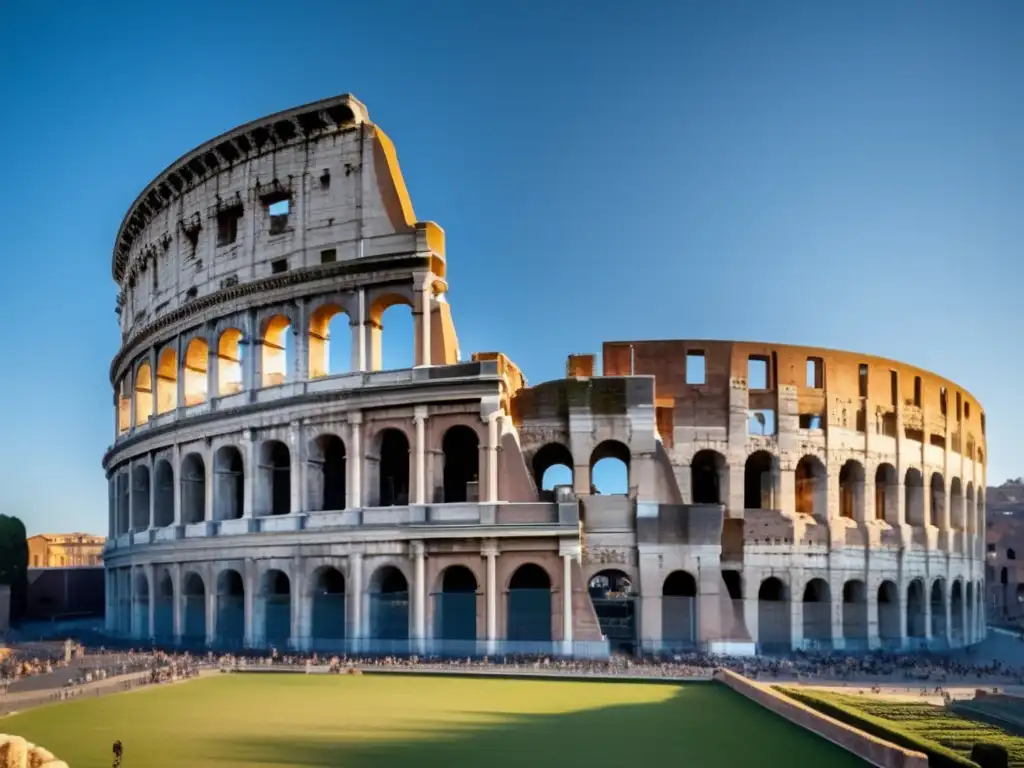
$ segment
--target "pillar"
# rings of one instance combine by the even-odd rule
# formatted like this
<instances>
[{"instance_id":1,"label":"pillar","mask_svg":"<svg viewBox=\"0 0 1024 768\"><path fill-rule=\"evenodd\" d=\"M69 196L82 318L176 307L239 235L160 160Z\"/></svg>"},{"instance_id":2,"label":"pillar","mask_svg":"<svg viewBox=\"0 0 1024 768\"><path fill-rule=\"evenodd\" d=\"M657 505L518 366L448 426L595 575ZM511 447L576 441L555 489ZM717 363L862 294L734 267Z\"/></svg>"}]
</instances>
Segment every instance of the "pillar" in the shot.
<instances>
[{"instance_id":1,"label":"pillar","mask_svg":"<svg viewBox=\"0 0 1024 768\"><path fill-rule=\"evenodd\" d=\"M172 597L173 633L175 643L179 642L183 632L183 614L182 609L183 605L182 584L182 568L180 563L176 563L171 566L172 586Z\"/></svg>"},{"instance_id":2,"label":"pillar","mask_svg":"<svg viewBox=\"0 0 1024 768\"><path fill-rule=\"evenodd\" d=\"M487 484L485 501L489 503L496 503L498 499L498 450L500 438L499 421L501 414L496 411L488 415L487 420L488 435L487 452Z\"/></svg>"},{"instance_id":3,"label":"pillar","mask_svg":"<svg viewBox=\"0 0 1024 768\"><path fill-rule=\"evenodd\" d=\"M174 443L172 450L173 490L174 525L179 526L182 524L181 498L181 464L180 449L178 445Z\"/></svg>"},{"instance_id":4,"label":"pillar","mask_svg":"<svg viewBox=\"0 0 1024 768\"><path fill-rule=\"evenodd\" d=\"M128 633L133 638L137 637L138 628L136 626L135 591L135 567L128 567L128 574L129 617L128 628Z\"/></svg>"},{"instance_id":5,"label":"pillar","mask_svg":"<svg viewBox=\"0 0 1024 768\"><path fill-rule=\"evenodd\" d=\"M562 601L563 653L570 656L573 651L573 623L572 600L572 553L562 553L563 566L562 585L563 597Z\"/></svg>"},{"instance_id":6,"label":"pillar","mask_svg":"<svg viewBox=\"0 0 1024 768\"><path fill-rule=\"evenodd\" d=\"M352 651L359 651L364 634L363 605L363 577L362 552L353 552L348 557L349 563L350 601L352 606L351 611L350 636L353 640Z\"/></svg>"},{"instance_id":7,"label":"pillar","mask_svg":"<svg viewBox=\"0 0 1024 768\"><path fill-rule=\"evenodd\" d=\"M427 406L415 406L414 411L415 437L415 487L413 503L419 505L426 504L426 468L425 464L426 446L425 428L427 416Z\"/></svg>"},{"instance_id":8,"label":"pillar","mask_svg":"<svg viewBox=\"0 0 1024 768\"><path fill-rule=\"evenodd\" d=\"M155 498L156 500L155 466L152 455L148 456L149 476L149 521L148 528L155 528Z\"/></svg>"},{"instance_id":9,"label":"pillar","mask_svg":"<svg viewBox=\"0 0 1024 768\"><path fill-rule=\"evenodd\" d=\"M299 557L294 559L289 581L291 613L290 620L289 640L292 649L301 650L305 648L307 638L303 630L304 617L306 613L306 602L309 598L306 593L305 584L305 571L303 558Z\"/></svg>"},{"instance_id":10,"label":"pillar","mask_svg":"<svg viewBox=\"0 0 1024 768\"><path fill-rule=\"evenodd\" d=\"M348 498L346 505L348 509L360 509L363 505L362 480L363 451L361 437L362 412L355 411L348 414L348 420L350 432L350 445L346 447L350 450L347 460L349 475L347 489Z\"/></svg>"},{"instance_id":11,"label":"pillar","mask_svg":"<svg viewBox=\"0 0 1024 768\"><path fill-rule=\"evenodd\" d=\"M497 544L495 540L484 541L481 552L486 560L486 588L485 592L486 606L485 620L486 624L486 639L487 643L486 652L492 654L497 652L497 583L496 572Z\"/></svg>"},{"instance_id":12,"label":"pillar","mask_svg":"<svg viewBox=\"0 0 1024 768\"><path fill-rule=\"evenodd\" d=\"M302 499L304 495L303 470L303 457L304 453L302 441L302 428L298 421L290 422L288 437L290 462L290 481L289 485L290 495L290 504L289 508L291 514L299 514L302 510Z\"/></svg>"},{"instance_id":13,"label":"pillar","mask_svg":"<svg viewBox=\"0 0 1024 768\"><path fill-rule=\"evenodd\" d=\"M433 275L429 273L414 275L414 289L416 305L414 309L414 324L416 337L415 342L416 347L414 355L415 365L419 367L431 366L431 308Z\"/></svg>"},{"instance_id":14,"label":"pillar","mask_svg":"<svg viewBox=\"0 0 1024 768\"><path fill-rule=\"evenodd\" d=\"M255 601L257 585L255 561L250 558L245 561L243 570L244 592L244 643L246 647L255 647L257 638L255 636Z\"/></svg>"},{"instance_id":15,"label":"pillar","mask_svg":"<svg viewBox=\"0 0 1024 768\"><path fill-rule=\"evenodd\" d=\"M212 646L216 643L217 631L217 601L216 578L212 568L209 573L209 578L206 579L206 587L204 590L204 595L205 623L206 635L205 641L208 646Z\"/></svg>"},{"instance_id":16,"label":"pillar","mask_svg":"<svg viewBox=\"0 0 1024 768\"><path fill-rule=\"evenodd\" d=\"M252 429L244 429L241 449L243 457L243 517L249 518L254 516L254 490L257 471Z\"/></svg>"},{"instance_id":17,"label":"pillar","mask_svg":"<svg viewBox=\"0 0 1024 768\"><path fill-rule=\"evenodd\" d=\"M147 638L151 638L155 637L155 600L157 592L154 580L155 574L153 564L147 564L145 567L147 581L148 597Z\"/></svg>"},{"instance_id":18,"label":"pillar","mask_svg":"<svg viewBox=\"0 0 1024 768\"><path fill-rule=\"evenodd\" d=\"M425 544L421 541L415 541L410 544L414 558L414 576L413 615L414 622L413 637L416 641L416 651L422 653L424 649L424 641L426 636L425 625L426 590L425 561Z\"/></svg>"},{"instance_id":19,"label":"pillar","mask_svg":"<svg viewBox=\"0 0 1024 768\"><path fill-rule=\"evenodd\" d=\"M351 362L350 371L355 372L362 372L367 370L366 337L366 305L365 288L359 288L357 298L357 313L355 317L350 318L351 338Z\"/></svg>"}]
</instances>

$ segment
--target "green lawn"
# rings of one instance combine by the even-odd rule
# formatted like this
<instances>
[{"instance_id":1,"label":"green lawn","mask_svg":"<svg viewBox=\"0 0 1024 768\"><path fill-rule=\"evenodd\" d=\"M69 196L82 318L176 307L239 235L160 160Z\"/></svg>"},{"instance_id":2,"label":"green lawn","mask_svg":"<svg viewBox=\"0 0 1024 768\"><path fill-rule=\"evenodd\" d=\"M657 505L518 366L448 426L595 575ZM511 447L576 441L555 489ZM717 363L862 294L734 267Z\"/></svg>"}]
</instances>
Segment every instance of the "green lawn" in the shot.
<instances>
[{"instance_id":1,"label":"green lawn","mask_svg":"<svg viewBox=\"0 0 1024 768\"><path fill-rule=\"evenodd\" d=\"M827 765L831 768L863 766L855 757L771 714L722 686L707 684L676 686L660 684L478 679L442 677L235 674L48 706L3 719L0 731L20 735L51 750L73 768L108 768L111 743L120 738L126 750L122 768L242 768L246 766L370 768L401 766L467 766L547 768L685 765L697 768L726 768Z\"/></svg>"}]
</instances>

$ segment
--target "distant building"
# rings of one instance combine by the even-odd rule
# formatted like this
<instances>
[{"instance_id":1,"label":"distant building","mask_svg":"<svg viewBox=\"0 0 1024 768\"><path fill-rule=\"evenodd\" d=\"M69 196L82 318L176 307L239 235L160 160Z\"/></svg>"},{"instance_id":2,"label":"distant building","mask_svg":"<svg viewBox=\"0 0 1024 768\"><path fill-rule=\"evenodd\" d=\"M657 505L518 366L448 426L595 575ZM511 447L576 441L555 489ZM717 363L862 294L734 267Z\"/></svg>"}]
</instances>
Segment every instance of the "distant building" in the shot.
<instances>
[{"instance_id":1,"label":"distant building","mask_svg":"<svg viewBox=\"0 0 1024 768\"><path fill-rule=\"evenodd\" d=\"M996 621L1016 621L1024 616L1024 478L1009 479L1001 485L987 488L988 510L986 537L986 593L990 619Z\"/></svg>"},{"instance_id":2,"label":"distant building","mask_svg":"<svg viewBox=\"0 0 1024 768\"><path fill-rule=\"evenodd\" d=\"M30 568L45 568L101 565L103 561L102 553L105 542L105 537L82 533L69 533L67 534L40 534L28 538Z\"/></svg>"},{"instance_id":3,"label":"distant building","mask_svg":"<svg viewBox=\"0 0 1024 768\"><path fill-rule=\"evenodd\" d=\"M1009 479L998 487L989 487L987 491L988 503L987 508L989 524L998 519L1009 517L1024 520L1024 478Z\"/></svg>"}]
</instances>

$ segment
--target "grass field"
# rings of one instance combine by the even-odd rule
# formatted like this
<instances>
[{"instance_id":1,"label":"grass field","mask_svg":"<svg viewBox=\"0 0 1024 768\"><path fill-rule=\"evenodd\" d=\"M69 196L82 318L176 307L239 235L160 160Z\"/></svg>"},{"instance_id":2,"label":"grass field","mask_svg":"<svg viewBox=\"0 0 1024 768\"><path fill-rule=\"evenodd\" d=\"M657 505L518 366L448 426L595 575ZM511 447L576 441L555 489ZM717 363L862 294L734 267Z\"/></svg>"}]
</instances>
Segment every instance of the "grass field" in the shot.
<instances>
[{"instance_id":1,"label":"grass field","mask_svg":"<svg viewBox=\"0 0 1024 768\"><path fill-rule=\"evenodd\" d=\"M235 674L48 706L3 719L0 729L45 746L74 768L108 768L112 741L120 738L125 750L122 768L240 768L244 766L374 768L401 766L477 766L518 768L687 765L699 768L725 768L826 765L841 768L864 765L852 755L766 711L722 686L708 684L670 685L635 683L473 679L442 677Z\"/></svg>"}]
</instances>

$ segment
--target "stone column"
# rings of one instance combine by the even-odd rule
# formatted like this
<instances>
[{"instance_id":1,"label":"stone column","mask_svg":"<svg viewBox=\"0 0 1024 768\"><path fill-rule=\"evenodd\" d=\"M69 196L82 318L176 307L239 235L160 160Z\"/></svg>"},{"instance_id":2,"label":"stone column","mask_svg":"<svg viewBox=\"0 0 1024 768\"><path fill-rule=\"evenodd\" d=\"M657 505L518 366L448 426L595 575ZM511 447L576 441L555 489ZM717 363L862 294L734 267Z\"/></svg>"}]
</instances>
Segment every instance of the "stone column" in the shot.
<instances>
[{"instance_id":1,"label":"stone column","mask_svg":"<svg viewBox=\"0 0 1024 768\"><path fill-rule=\"evenodd\" d=\"M158 415L158 362L155 349L151 349L148 356L150 362L151 378L151 390L150 394L151 402L151 409L149 421L150 424Z\"/></svg>"},{"instance_id":2,"label":"stone column","mask_svg":"<svg viewBox=\"0 0 1024 768\"><path fill-rule=\"evenodd\" d=\"M306 602L309 598L306 593L305 584L305 570L303 558L296 557L293 562L293 567L290 582L291 602L290 629L290 643L292 648L296 650L303 650L306 646L307 639L304 634L303 629L304 617L307 612Z\"/></svg>"},{"instance_id":3,"label":"stone column","mask_svg":"<svg viewBox=\"0 0 1024 768\"><path fill-rule=\"evenodd\" d=\"M299 422L293 421L289 426L290 480L289 488L290 492L290 514L299 514L302 510L303 487L302 478L303 474L302 469L303 461L302 428Z\"/></svg>"},{"instance_id":4,"label":"stone column","mask_svg":"<svg viewBox=\"0 0 1024 768\"><path fill-rule=\"evenodd\" d=\"M255 647L257 639L255 635L255 604L257 584L255 561L247 557L243 569L244 593L244 643L246 647Z\"/></svg>"},{"instance_id":5,"label":"stone column","mask_svg":"<svg viewBox=\"0 0 1024 768\"><path fill-rule=\"evenodd\" d=\"M487 420L488 435L487 452L487 481L485 501L489 503L496 503L498 499L498 451L500 439L499 420L502 416L498 410L488 415Z\"/></svg>"},{"instance_id":6,"label":"stone column","mask_svg":"<svg viewBox=\"0 0 1024 768\"><path fill-rule=\"evenodd\" d=\"M149 519L148 528L155 528L155 501L156 497L155 466L151 453L148 457L149 477Z\"/></svg>"},{"instance_id":7,"label":"stone column","mask_svg":"<svg viewBox=\"0 0 1024 768\"><path fill-rule=\"evenodd\" d=\"M415 646L418 653L423 653L425 649L424 644L426 636L425 616L426 600L425 551L425 544L421 541L413 541L410 548L414 558L414 579L413 612L414 624L413 637L416 641Z\"/></svg>"},{"instance_id":8,"label":"stone column","mask_svg":"<svg viewBox=\"0 0 1024 768\"><path fill-rule=\"evenodd\" d=\"M349 635L352 639L352 650L357 651L361 648L364 635L363 604L363 576L362 553L354 552L348 555L349 566L350 598L351 603L350 626Z\"/></svg>"},{"instance_id":9,"label":"stone column","mask_svg":"<svg viewBox=\"0 0 1024 768\"><path fill-rule=\"evenodd\" d=\"M498 552L496 540L484 540L480 553L486 558L486 588L485 592L486 606L486 653L491 654L497 653L497 597L496 560Z\"/></svg>"},{"instance_id":10,"label":"stone column","mask_svg":"<svg viewBox=\"0 0 1024 768\"><path fill-rule=\"evenodd\" d=\"M182 584L181 572L182 568L180 563L174 563L171 568L172 586L172 599L173 633L175 643L179 642L183 633L183 614L182 609L183 605Z\"/></svg>"},{"instance_id":11,"label":"stone column","mask_svg":"<svg viewBox=\"0 0 1024 768\"><path fill-rule=\"evenodd\" d=\"M419 505L426 504L426 468L425 464L426 446L426 440L425 429L427 417L427 406L419 405L414 407L415 441L415 490L413 503Z\"/></svg>"},{"instance_id":12,"label":"stone column","mask_svg":"<svg viewBox=\"0 0 1024 768\"><path fill-rule=\"evenodd\" d=\"M242 441L243 473L243 517L250 518L254 516L254 490L257 472L255 452L252 429L243 430Z\"/></svg>"},{"instance_id":13,"label":"stone column","mask_svg":"<svg viewBox=\"0 0 1024 768\"><path fill-rule=\"evenodd\" d=\"M355 317L350 318L351 336L351 372L366 372L366 321L365 288L359 288L357 296L357 313Z\"/></svg>"},{"instance_id":14,"label":"stone column","mask_svg":"<svg viewBox=\"0 0 1024 768\"><path fill-rule=\"evenodd\" d=\"M157 592L154 580L155 574L153 564L147 564L145 567L147 581L148 597L147 638L151 638L155 637L155 600Z\"/></svg>"},{"instance_id":15,"label":"stone column","mask_svg":"<svg viewBox=\"0 0 1024 768\"><path fill-rule=\"evenodd\" d=\"M348 420L350 431L349 457L347 462L349 473L347 492L348 497L346 506L350 509L360 509L363 505L362 478L363 452L361 436L362 414L359 410L348 413Z\"/></svg>"},{"instance_id":16,"label":"stone column","mask_svg":"<svg viewBox=\"0 0 1024 768\"><path fill-rule=\"evenodd\" d=\"M431 365L431 308L433 275L428 273L414 275L414 290L417 305L414 309L415 343L414 363L417 367Z\"/></svg>"},{"instance_id":17,"label":"stone column","mask_svg":"<svg viewBox=\"0 0 1024 768\"><path fill-rule=\"evenodd\" d=\"M562 634L563 654L572 655L573 651L573 622L572 599L572 554L564 553L562 557L563 564L562 585L562 624L563 630Z\"/></svg>"},{"instance_id":18,"label":"stone column","mask_svg":"<svg viewBox=\"0 0 1024 768\"><path fill-rule=\"evenodd\" d=\"M126 479L128 492L128 506L126 518L127 525L124 532L134 532L134 503L133 499L134 493L134 466L130 461L127 470L127 475Z\"/></svg>"},{"instance_id":19,"label":"stone column","mask_svg":"<svg viewBox=\"0 0 1024 768\"><path fill-rule=\"evenodd\" d=\"M179 527L182 523L181 494L181 463L180 450L179 445L175 443L172 448L172 478L174 525Z\"/></svg>"},{"instance_id":20,"label":"stone column","mask_svg":"<svg viewBox=\"0 0 1024 768\"><path fill-rule=\"evenodd\" d=\"M104 591L105 603L104 626L104 631L109 634L114 631L113 616L113 608L116 598L114 593L115 589L111 570L105 568L104 575Z\"/></svg>"},{"instance_id":21,"label":"stone column","mask_svg":"<svg viewBox=\"0 0 1024 768\"><path fill-rule=\"evenodd\" d=\"M204 591L204 607L206 619L205 623L206 635L205 640L207 645L211 646L216 643L217 633L217 607L216 578L214 574L214 569L208 571L207 587Z\"/></svg>"},{"instance_id":22,"label":"stone column","mask_svg":"<svg viewBox=\"0 0 1024 768\"><path fill-rule=\"evenodd\" d=\"M214 489L216 477L214 473L214 452L208 448L203 453L205 478L204 489L204 510L203 521L208 522L214 520Z\"/></svg>"},{"instance_id":23,"label":"stone column","mask_svg":"<svg viewBox=\"0 0 1024 768\"><path fill-rule=\"evenodd\" d=\"M207 361L206 401L213 401L219 394L219 387L220 383L219 368L220 357L219 352L219 339L214 338L211 345L208 341ZM183 378L179 374L179 380Z\"/></svg>"}]
</instances>

